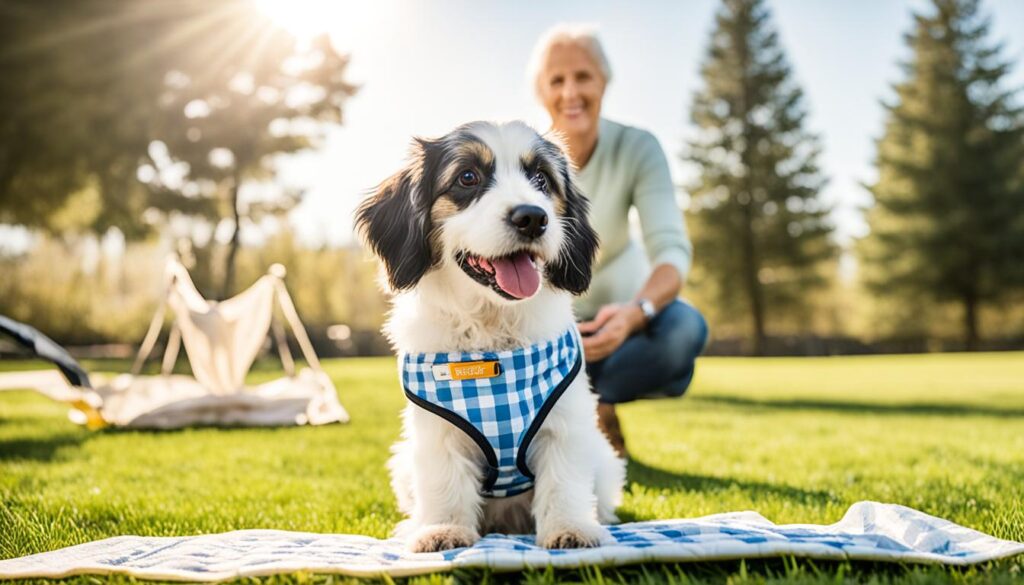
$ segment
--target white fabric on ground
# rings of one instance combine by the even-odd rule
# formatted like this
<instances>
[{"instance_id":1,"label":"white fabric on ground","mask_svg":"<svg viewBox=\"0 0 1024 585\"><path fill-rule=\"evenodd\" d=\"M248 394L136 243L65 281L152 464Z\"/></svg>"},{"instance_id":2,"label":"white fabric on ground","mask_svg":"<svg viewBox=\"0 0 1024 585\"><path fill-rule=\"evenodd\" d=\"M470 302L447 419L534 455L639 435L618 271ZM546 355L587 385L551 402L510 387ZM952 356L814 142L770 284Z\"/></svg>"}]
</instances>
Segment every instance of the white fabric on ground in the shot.
<instances>
[{"instance_id":1,"label":"white fabric on ground","mask_svg":"<svg viewBox=\"0 0 1024 585\"><path fill-rule=\"evenodd\" d=\"M998 539L900 505L860 502L851 507L841 521L831 525L776 525L754 512L718 514L695 519L628 523L609 528L616 542L595 549L549 551L535 546L533 537L489 535L472 547L443 553L411 554L399 540L380 540L364 536L252 530L188 537L116 537L22 558L0 561L0 578L56 578L79 574L123 574L145 579L209 581L301 571L366 576L383 575L404 576L466 568L489 568L506 571L552 566L566 568L590 565L608 566L647 562L703 561L766 557L793 556L821 559L914 562L968 565L1024 553L1024 544Z\"/></svg>"},{"instance_id":2,"label":"white fabric on ground","mask_svg":"<svg viewBox=\"0 0 1024 585\"><path fill-rule=\"evenodd\" d=\"M65 379L57 369L52 368L45 370L31 370L0 373L0 390L16 390L33 389L57 400L61 400L71 392Z\"/></svg>"},{"instance_id":3,"label":"white fabric on ground","mask_svg":"<svg viewBox=\"0 0 1024 585\"><path fill-rule=\"evenodd\" d=\"M163 376L119 376L96 390L101 399L103 419L109 424L121 427L161 429L171 429L189 426L284 426L337 422L345 417L333 389L328 393L317 375L309 369L301 369L294 378L281 378L256 386L238 388L235 392L224 394L212 394L194 378L179 375Z\"/></svg>"},{"instance_id":4,"label":"white fabric on ground","mask_svg":"<svg viewBox=\"0 0 1024 585\"><path fill-rule=\"evenodd\" d=\"M283 267L275 265L253 285L236 296L220 302L208 301L201 296L184 266L174 257L167 262L166 304L157 309L138 354L132 373L106 381L91 375L93 389L68 387L56 370L44 372L14 372L0 375L0 389L32 389L73 406L68 418L95 430L109 425L121 427L170 429L192 426L264 426L317 425L348 421L350 417L339 401L335 387L322 368L282 280L285 273ZM255 387L244 386L245 377L269 335L276 301L310 368L292 374L293 360L285 348L279 347L289 375ZM175 319L164 360L164 376L143 376L137 374L155 346L163 324L166 306L171 306ZM184 345L194 377L168 375L177 357L178 339ZM282 326L277 343L285 343Z\"/></svg>"},{"instance_id":5,"label":"white fabric on ground","mask_svg":"<svg viewBox=\"0 0 1024 585\"><path fill-rule=\"evenodd\" d=\"M87 425L86 414L78 409L87 404L99 410L104 424L127 428L171 429L192 426L272 426L317 425L348 421L348 414L340 403L333 385L323 374L304 367L292 378L284 377L256 386L244 386L234 393L217 395L209 393L199 382L188 376L141 376L121 375L109 380L101 375L90 376L97 387L93 390L70 387L57 370L13 372L0 374L0 390L35 390L55 400L79 405L68 414L73 422Z\"/></svg>"}]
</instances>

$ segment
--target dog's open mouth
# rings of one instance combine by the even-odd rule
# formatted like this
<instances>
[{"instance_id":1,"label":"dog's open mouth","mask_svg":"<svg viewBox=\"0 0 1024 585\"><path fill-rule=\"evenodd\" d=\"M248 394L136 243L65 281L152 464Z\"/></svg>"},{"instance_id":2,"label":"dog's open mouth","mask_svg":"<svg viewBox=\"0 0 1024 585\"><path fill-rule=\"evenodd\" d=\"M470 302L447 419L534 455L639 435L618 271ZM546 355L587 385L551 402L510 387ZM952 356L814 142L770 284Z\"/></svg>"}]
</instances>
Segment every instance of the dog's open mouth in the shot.
<instances>
[{"instance_id":1,"label":"dog's open mouth","mask_svg":"<svg viewBox=\"0 0 1024 585\"><path fill-rule=\"evenodd\" d=\"M540 286L540 271L534 254L526 250L495 258L486 258L463 251L456 254L456 259L462 270L477 282L490 288L507 299L518 300L527 298L536 293Z\"/></svg>"}]
</instances>

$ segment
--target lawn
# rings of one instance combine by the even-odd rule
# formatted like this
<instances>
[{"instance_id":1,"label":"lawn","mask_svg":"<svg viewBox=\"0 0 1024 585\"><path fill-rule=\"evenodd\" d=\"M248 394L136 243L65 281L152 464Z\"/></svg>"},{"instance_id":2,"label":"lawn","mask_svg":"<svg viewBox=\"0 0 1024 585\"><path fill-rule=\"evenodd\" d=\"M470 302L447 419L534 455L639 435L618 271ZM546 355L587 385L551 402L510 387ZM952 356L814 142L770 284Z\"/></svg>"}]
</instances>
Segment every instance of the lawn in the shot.
<instances>
[{"instance_id":1,"label":"lawn","mask_svg":"<svg viewBox=\"0 0 1024 585\"><path fill-rule=\"evenodd\" d=\"M702 358L695 385L685 399L639 402L620 409L631 454L625 502L619 513L624 520L683 517L747 509L756 510L775 522L832 523L856 500L902 503L1006 539L1024 540L1024 353L783 359ZM0 558L14 557L120 534L176 535L256 528L355 533L384 537L399 518L384 469L389 445L398 434L397 414L403 403L391 359L330 360L325 364L354 420L349 425L268 430L193 429L176 432L88 432L66 421L66 407L30 392L0 392ZM527 573L530 582L809 582L1015 582L1024 577L1024 557L964 570L880 564L792 561L641 566L619 570ZM415 580L503 581L522 577L472 573ZM295 582L345 579L294 575L270 581ZM0 370L26 367L22 362L3 362ZM271 371L253 373L254 381L274 376Z\"/></svg>"}]
</instances>

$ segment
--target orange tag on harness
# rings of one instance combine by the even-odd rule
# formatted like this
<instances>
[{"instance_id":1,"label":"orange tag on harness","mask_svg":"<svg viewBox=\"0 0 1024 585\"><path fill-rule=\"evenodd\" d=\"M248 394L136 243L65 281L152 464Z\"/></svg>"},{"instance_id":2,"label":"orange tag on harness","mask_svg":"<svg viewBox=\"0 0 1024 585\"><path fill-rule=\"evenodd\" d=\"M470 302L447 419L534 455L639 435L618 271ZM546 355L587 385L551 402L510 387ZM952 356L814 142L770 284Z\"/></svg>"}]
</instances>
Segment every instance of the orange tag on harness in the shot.
<instances>
[{"instance_id":1,"label":"orange tag on harness","mask_svg":"<svg viewBox=\"0 0 1024 585\"><path fill-rule=\"evenodd\" d=\"M501 374L500 362L496 361L478 361L474 362L465 362L434 365L432 369L435 380L466 380L492 378Z\"/></svg>"}]
</instances>

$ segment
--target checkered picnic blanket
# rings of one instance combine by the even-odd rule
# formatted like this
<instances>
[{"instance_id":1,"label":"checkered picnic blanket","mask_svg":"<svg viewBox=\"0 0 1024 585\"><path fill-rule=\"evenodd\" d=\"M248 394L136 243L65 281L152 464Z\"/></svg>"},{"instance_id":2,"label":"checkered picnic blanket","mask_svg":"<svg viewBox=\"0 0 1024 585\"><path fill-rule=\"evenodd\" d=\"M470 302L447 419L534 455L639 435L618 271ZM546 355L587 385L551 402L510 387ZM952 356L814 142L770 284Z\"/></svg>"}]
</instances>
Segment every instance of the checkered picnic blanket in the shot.
<instances>
[{"instance_id":1,"label":"checkered picnic blanket","mask_svg":"<svg viewBox=\"0 0 1024 585\"><path fill-rule=\"evenodd\" d=\"M528 445L550 409L576 376L582 364L582 355L577 331L574 325L555 339L522 348L496 352L461 352L404 354L400 356L402 384L410 401L444 418L464 431L479 445L488 461L481 493L488 497L506 497L532 489L534 477L525 460ZM452 379L453 372L448 365L488 364L480 367L496 374L489 377L474 377L467 379Z\"/></svg>"},{"instance_id":2,"label":"checkered picnic blanket","mask_svg":"<svg viewBox=\"0 0 1024 585\"><path fill-rule=\"evenodd\" d=\"M145 579L208 581L302 571L360 576L405 576L467 568L489 568L500 572L550 566L561 568L622 565L643 562L676 562L788 556L822 559L915 562L967 565L1024 554L1024 544L998 539L900 505L860 502L853 505L839 522L831 525L776 525L754 512L725 513L693 519L638 522L609 527L615 542L594 549L548 550L536 546L532 536L488 535L474 546L441 553L408 553L403 542L352 535L302 533L272 530L251 530L187 537L150 537L122 536L16 559L0 560L0 579L27 578L57 578L80 574L123 574Z\"/></svg>"}]
</instances>

